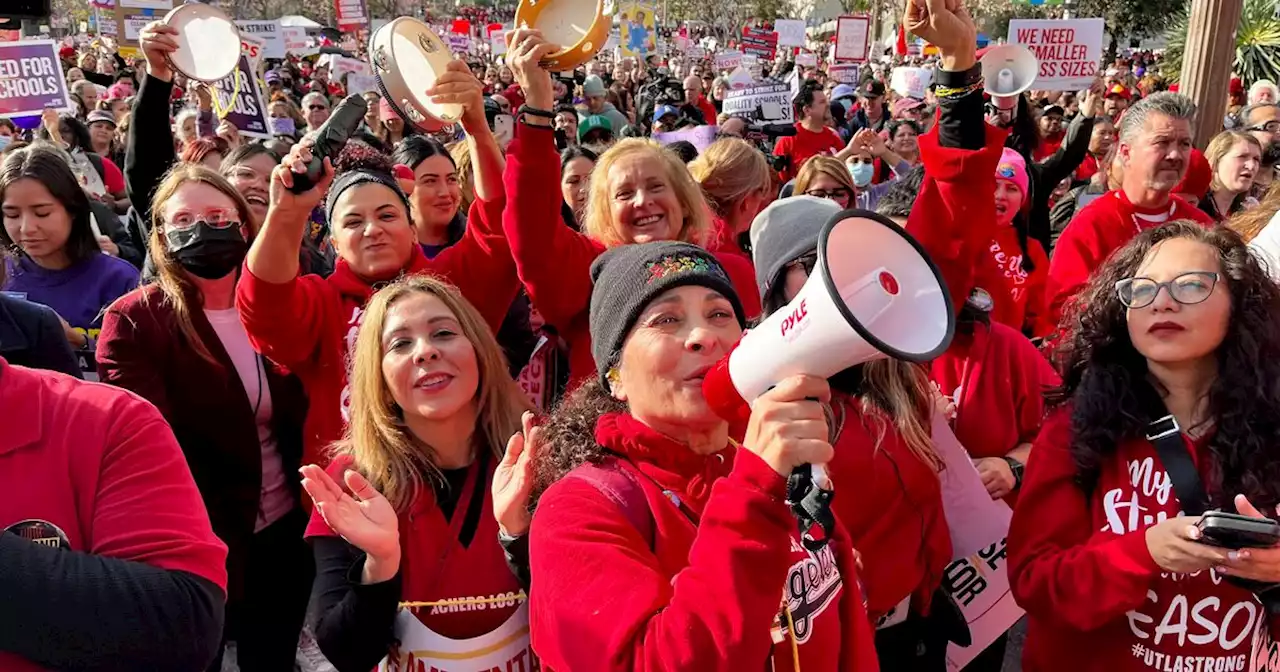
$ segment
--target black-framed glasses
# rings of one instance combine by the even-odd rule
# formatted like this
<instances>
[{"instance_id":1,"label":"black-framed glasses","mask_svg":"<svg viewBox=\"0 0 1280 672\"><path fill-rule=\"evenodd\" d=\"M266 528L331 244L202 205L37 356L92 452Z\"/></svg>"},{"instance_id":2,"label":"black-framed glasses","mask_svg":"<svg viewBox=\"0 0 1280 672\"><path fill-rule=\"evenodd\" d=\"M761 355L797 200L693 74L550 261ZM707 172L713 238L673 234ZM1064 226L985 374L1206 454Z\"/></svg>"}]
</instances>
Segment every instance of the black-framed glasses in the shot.
<instances>
[{"instance_id":1,"label":"black-framed glasses","mask_svg":"<svg viewBox=\"0 0 1280 672\"><path fill-rule=\"evenodd\" d=\"M1161 289L1166 289L1173 300L1182 305L1194 305L1207 300L1212 293L1219 278L1219 273L1195 271L1181 274L1169 281L1158 282L1150 278L1142 277L1126 278L1115 283L1118 298L1125 307L1132 309L1139 309L1151 305L1156 299Z\"/></svg>"},{"instance_id":2,"label":"black-framed glasses","mask_svg":"<svg viewBox=\"0 0 1280 672\"><path fill-rule=\"evenodd\" d=\"M793 268L802 268L807 276L811 276L817 261L817 252L815 251L805 254L790 262L786 266L788 269Z\"/></svg>"},{"instance_id":3,"label":"black-framed glasses","mask_svg":"<svg viewBox=\"0 0 1280 672\"><path fill-rule=\"evenodd\" d=\"M821 198L836 200L846 200L851 197L850 191L843 187L839 187L832 189L812 189L805 192L805 195Z\"/></svg>"},{"instance_id":4,"label":"black-framed glasses","mask_svg":"<svg viewBox=\"0 0 1280 672\"><path fill-rule=\"evenodd\" d=\"M313 104L308 106L309 111L323 111L328 109L327 107L322 105Z\"/></svg>"},{"instance_id":5,"label":"black-framed glasses","mask_svg":"<svg viewBox=\"0 0 1280 672\"><path fill-rule=\"evenodd\" d=\"M1272 133L1280 132L1280 120L1274 120L1251 126L1246 129L1248 131L1258 131Z\"/></svg>"}]
</instances>

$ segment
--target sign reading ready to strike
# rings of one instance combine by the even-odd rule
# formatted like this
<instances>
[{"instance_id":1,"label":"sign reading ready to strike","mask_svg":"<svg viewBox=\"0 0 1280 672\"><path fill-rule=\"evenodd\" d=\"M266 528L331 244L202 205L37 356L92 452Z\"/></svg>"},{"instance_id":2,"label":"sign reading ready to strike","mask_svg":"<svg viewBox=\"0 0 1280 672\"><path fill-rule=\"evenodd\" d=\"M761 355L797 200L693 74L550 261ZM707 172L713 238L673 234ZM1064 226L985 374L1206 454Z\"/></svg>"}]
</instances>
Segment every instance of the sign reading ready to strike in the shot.
<instances>
[{"instance_id":1,"label":"sign reading ready to strike","mask_svg":"<svg viewBox=\"0 0 1280 672\"><path fill-rule=\"evenodd\" d=\"M1088 88L1097 75L1102 54L1104 19L1097 18L1062 20L1010 20L1008 42L1027 47L1039 61L1039 75L1033 88L1046 90L1075 91Z\"/></svg>"},{"instance_id":2,"label":"sign reading ready to strike","mask_svg":"<svg viewBox=\"0 0 1280 672\"><path fill-rule=\"evenodd\" d=\"M51 40L25 41L0 43L0 118L5 118L38 114L48 107L64 111L71 109L67 87L57 54L57 44Z\"/></svg>"}]
</instances>

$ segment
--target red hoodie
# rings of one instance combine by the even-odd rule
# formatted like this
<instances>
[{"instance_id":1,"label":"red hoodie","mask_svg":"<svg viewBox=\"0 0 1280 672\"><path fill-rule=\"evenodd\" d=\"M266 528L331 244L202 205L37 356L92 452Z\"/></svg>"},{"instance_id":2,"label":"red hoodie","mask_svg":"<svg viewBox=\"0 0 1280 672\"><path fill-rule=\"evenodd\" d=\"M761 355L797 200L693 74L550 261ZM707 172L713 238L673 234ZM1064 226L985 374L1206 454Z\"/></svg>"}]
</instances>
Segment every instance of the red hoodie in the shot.
<instances>
[{"instance_id":1,"label":"red hoodie","mask_svg":"<svg viewBox=\"0 0 1280 672\"><path fill-rule=\"evenodd\" d=\"M830 544L813 554L800 547L796 521L785 501L786 480L750 451L729 449L702 457L625 414L609 414L599 419L595 440L620 458L618 467L633 472L653 517L653 541L645 540L618 505L587 479L560 479L541 496L530 531L530 569L538 584L530 596L531 640L546 669L563 672L603 670L733 672L770 669L789 670L858 672L878 670L873 635L866 613L847 533L839 527ZM781 637L770 638L783 599L791 609L799 661L792 660L792 638L784 617Z\"/></svg>"},{"instance_id":2,"label":"red hoodie","mask_svg":"<svg viewBox=\"0 0 1280 672\"><path fill-rule=\"evenodd\" d=\"M989 293L993 302L992 321L1007 325L1020 332L1039 324L1045 313L1045 285L1049 274L1050 261L1041 244L1032 238L1026 239L1027 253L1033 267L1030 271L1023 269L1024 255L1020 246L1016 227L1010 226L996 226L987 257L982 260L978 275L977 284Z\"/></svg>"},{"instance_id":3,"label":"red hoodie","mask_svg":"<svg viewBox=\"0 0 1280 672\"><path fill-rule=\"evenodd\" d=\"M590 265L607 248L598 241L564 226L561 216L562 197L559 188L559 166L552 130L517 124L516 136L507 149L504 183L508 206L503 213L503 224L519 276L532 303L546 322L556 328L569 345L570 389L596 374L588 325L591 290ZM761 312L752 262L732 254L713 251L730 278L750 320Z\"/></svg>"},{"instance_id":4,"label":"red hoodie","mask_svg":"<svg viewBox=\"0 0 1280 672\"><path fill-rule=\"evenodd\" d=\"M327 446L342 436L351 399L346 375L364 305L376 289L360 279L341 258L331 276L304 275L279 285L256 279L246 264L236 288L236 305L251 342L258 352L296 373L304 384L310 403L304 427L303 464L328 464ZM429 261L415 242L404 274L435 274L456 285L464 297L478 310L492 330L496 332L518 290L514 266L502 233L495 227L504 204L501 200L490 202L476 200L471 207L467 228L461 240Z\"/></svg>"},{"instance_id":5,"label":"red hoodie","mask_svg":"<svg viewBox=\"0 0 1280 672\"><path fill-rule=\"evenodd\" d=\"M944 394L952 398L956 406L956 416L951 424L957 438L972 458L1002 457L1021 444L1032 442L1040 431L1044 415L1044 391L1060 385L1060 379L1048 361L1023 334L1003 324L993 322L990 326L975 323L971 334L957 333L947 351L932 362L930 376ZM1012 505L1016 498L1011 494L1007 501Z\"/></svg>"},{"instance_id":6,"label":"red hoodie","mask_svg":"<svg viewBox=\"0 0 1280 672\"><path fill-rule=\"evenodd\" d=\"M1046 285L1047 313L1035 330L1036 336L1045 336L1055 332L1068 302L1087 282L1090 276L1113 252L1126 244L1139 233L1168 221L1190 219L1209 227L1214 225L1212 218L1194 206L1176 197L1171 197L1170 202L1158 209L1139 208L1130 202L1123 190L1116 190L1099 197L1077 213L1065 229L1055 245Z\"/></svg>"},{"instance_id":7,"label":"red hoodie","mask_svg":"<svg viewBox=\"0 0 1280 672\"><path fill-rule=\"evenodd\" d=\"M835 446L835 455L828 467L836 493L831 505L840 523L847 529L854 545L862 554L862 574L867 596L867 614L874 621L887 613L909 596L915 613L927 613L933 593L938 587L952 554L949 530L943 512L939 475L934 469L911 452L890 418L878 413L864 413L846 396L837 413L842 414L841 431Z\"/></svg>"},{"instance_id":8,"label":"red hoodie","mask_svg":"<svg viewBox=\"0 0 1280 672\"><path fill-rule=\"evenodd\" d=\"M1153 445L1145 439L1127 440L1102 460L1100 478L1087 494L1076 481L1077 468L1070 449L1070 407L1053 411L1036 441L1008 538L1009 576L1013 593L1030 618L1023 660L1024 669L1045 672L1208 672L1212 670L1278 670L1280 659L1270 655L1274 619L1250 592L1226 583L1214 572L1172 574L1161 571L1147 548L1145 529L1180 512L1181 506ZM1211 471L1207 442L1184 439L1204 479ZM1258 650L1262 661L1256 666L1249 661Z\"/></svg>"}]
</instances>

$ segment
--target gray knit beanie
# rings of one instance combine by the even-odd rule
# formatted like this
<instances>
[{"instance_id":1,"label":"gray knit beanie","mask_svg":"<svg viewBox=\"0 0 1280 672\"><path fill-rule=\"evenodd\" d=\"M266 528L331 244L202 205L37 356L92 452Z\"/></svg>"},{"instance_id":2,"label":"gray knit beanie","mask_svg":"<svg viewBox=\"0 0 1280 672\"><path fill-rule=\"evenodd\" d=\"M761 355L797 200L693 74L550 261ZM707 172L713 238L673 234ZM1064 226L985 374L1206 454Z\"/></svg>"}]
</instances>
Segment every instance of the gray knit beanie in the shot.
<instances>
[{"instance_id":1,"label":"gray knit beanie","mask_svg":"<svg viewBox=\"0 0 1280 672\"><path fill-rule=\"evenodd\" d=\"M594 359L601 382L608 387L607 374L619 361L623 344L633 325L650 302L669 289L691 285L704 286L723 294L732 304L739 324L745 326L745 314L729 277L714 256L701 247L681 242L664 241L648 243L622 245L607 250L592 263L591 274L594 285L590 302L589 325Z\"/></svg>"},{"instance_id":2,"label":"gray knit beanie","mask_svg":"<svg viewBox=\"0 0 1280 672\"><path fill-rule=\"evenodd\" d=\"M749 232L758 287L762 301L766 300L772 288L780 279L787 265L808 253L816 250L822 228L842 210L834 201L805 195L799 195L774 201L757 215L753 221Z\"/></svg>"}]
</instances>

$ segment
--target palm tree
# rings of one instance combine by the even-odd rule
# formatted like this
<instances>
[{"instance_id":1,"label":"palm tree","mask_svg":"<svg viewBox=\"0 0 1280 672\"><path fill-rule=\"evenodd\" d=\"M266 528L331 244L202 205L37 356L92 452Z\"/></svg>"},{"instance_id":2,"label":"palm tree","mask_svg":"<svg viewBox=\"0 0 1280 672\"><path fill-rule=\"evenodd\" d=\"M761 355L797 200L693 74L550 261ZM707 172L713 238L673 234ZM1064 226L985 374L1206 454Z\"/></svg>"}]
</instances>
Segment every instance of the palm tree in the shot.
<instances>
[{"instance_id":1,"label":"palm tree","mask_svg":"<svg viewBox=\"0 0 1280 672\"><path fill-rule=\"evenodd\" d=\"M1246 0L1243 9L1236 32L1236 51L1233 72L1247 83L1265 79L1280 81L1280 19L1276 15L1276 4L1274 0ZM1188 8L1184 8L1177 16L1166 34L1168 42L1161 70L1168 81L1176 82L1180 77L1188 27Z\"/></svg>"}]
</instances>

